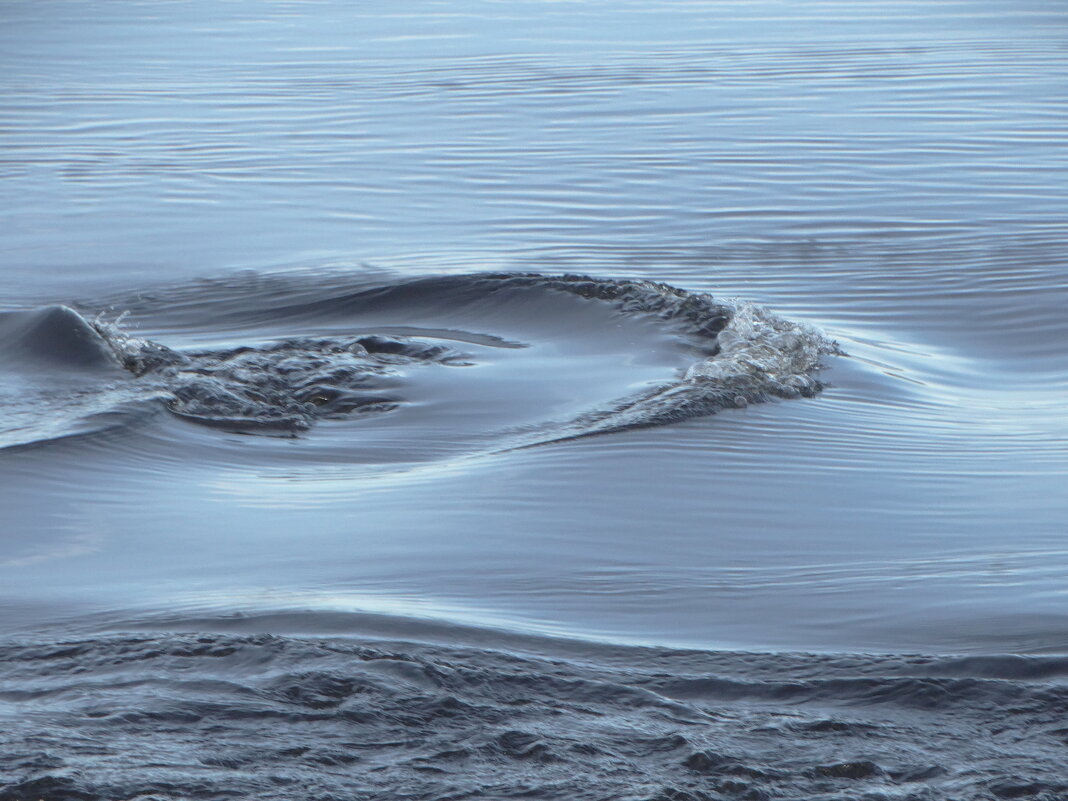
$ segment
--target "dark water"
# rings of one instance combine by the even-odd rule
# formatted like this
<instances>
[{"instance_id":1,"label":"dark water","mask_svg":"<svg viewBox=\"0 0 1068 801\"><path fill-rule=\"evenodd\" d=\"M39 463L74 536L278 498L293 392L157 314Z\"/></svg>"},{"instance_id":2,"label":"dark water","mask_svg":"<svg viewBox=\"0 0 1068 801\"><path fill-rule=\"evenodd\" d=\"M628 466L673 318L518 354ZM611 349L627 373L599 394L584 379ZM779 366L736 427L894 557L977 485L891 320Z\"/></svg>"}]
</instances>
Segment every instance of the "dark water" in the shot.
<instances>
[{"instance_id":1,"label":"dark water","mask_svg":"<svg viewBox=\"0 0 1068 801\"><path fill-rule=\"evenodd\" d=\"M635 3L417 3L395 8L336 3L0 3L0 493L0 799L253 798L581 798L683 801L728 798L1068 798L1065 743L1068 529L1068 12L1057 3Z\"/></svg>"}]
</instances>

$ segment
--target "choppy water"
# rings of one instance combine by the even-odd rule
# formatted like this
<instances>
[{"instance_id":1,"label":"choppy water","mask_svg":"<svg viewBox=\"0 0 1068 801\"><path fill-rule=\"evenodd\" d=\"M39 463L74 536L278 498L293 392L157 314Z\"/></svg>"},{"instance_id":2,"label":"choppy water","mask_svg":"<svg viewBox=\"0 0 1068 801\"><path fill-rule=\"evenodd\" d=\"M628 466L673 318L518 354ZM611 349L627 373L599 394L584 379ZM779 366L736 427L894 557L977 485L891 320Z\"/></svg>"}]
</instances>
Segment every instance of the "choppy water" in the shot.
<instances>
[{"instance_id":1,"label":"choppy water","mask_svg":"<svg viewBox=\"0 0 1068 801\"><path fill-rule=\"evenodd\" d=\"M1051 3L633 3L417 3L398 10L334 3L0 3L0 486L4 501L0 547L0 798L635 798L1063 798L1068 548L1068 12Z\"/></svg>"}]
</instances>

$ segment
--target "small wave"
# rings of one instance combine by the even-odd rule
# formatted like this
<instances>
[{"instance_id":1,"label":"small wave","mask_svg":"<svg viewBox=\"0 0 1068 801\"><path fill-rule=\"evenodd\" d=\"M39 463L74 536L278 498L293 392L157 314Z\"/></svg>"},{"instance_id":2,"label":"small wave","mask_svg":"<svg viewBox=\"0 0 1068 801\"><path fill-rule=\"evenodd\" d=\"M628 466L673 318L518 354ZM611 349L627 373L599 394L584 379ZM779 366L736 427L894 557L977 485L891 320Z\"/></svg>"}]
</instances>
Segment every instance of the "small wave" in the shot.
<instances>
[{"instance_id":1,"label":"small wave","mask_svg":"<svg viewBox=\"0 0 1068 801\"><path fill-rule=\"evenodd\" d=\"M824 356L842 353L837 345L810 326L785 320L754 304L737 300L724 300L717 305L723 318L722 327L711 336L704 327L695 332L696 336L709 340L703 351L709 355L693 362L676 381L626 401L611 409L592 413L572 424L576 436L673 423L695 417L710 415L724 409L739 408L777 398L790 399L815 397L825 386L817 376Z\"/></svg>"},{"instance_id":2,"label":"small wave","mask_svg":"<svg viewBox=\"0 0 1068 801\"><path fill-rule=\"evenodd\" d=\"M152 399L154 393L149 387L135 387L113 350L111 338L100 332L93 323L69 307L55 305L31 310L0 313L0 424L0 448L17 448L70 437L90 434L125 425L140 416L144 403Z\"/></svg>"},{"instance_id":3,"label":"small wave","mask_svg":"<svg viewBox=\"0 0 1068 801\"><path fill-rule=\"evenodd\" d=\"M76 311L66 306L53 305L33 310L0 313L0 340L5 344L0 353L0 363L17 364L19 368L35 370L49 369L64 370L108 370L118 366L112 346L112 340Z\"/></svg>"},{"instance_id":4,"label":"small wave","mask_svg":"<svg viewBox=\"0 0 1068 801\"><path fill-rule=\"evenodd\" d=\"M231 340L224 348L180 348L131 334L119 319L89 319L64 306L7 316L0 331L19 343L22 369L35 360L110 370L124 368L131 392L162 399L167 409L177 417L234 432L293 437L309 430L318 421L382 415L407 403L408 375L423 368L477 366L488 348L501 354L548 342L558 349L583 350L585 339L606 338L611 342L600 362L618 372L620 385L627 386L629 349L634 347L623 332L613 339L614 324L651 325L687 355L676 364L664 364L659 381L609 398L596 394L573 401L582 411L564 418L525 409L510 426L505 414L499 446L510 447L667 423L776 398L812 397L823 388L816 375L822 357L838 350L811 327L787 321L744 301L721 300L650 281L602 279L585 276L500 273L436 277L362 287L289 303L273 292L269 308L246 308L248 316L279 322L276 332L261 324L255 343L232 345L239 332L214 332ZM584 305L586 320L575 324L576 309L560 306L565 295ZM320 331L328 322L332 333L326 336L291 335L294 325ZM513 319L526 320L525 341L516 341ZM570 330L559 331L566 317Z\"/></svg>"}]
</instances>

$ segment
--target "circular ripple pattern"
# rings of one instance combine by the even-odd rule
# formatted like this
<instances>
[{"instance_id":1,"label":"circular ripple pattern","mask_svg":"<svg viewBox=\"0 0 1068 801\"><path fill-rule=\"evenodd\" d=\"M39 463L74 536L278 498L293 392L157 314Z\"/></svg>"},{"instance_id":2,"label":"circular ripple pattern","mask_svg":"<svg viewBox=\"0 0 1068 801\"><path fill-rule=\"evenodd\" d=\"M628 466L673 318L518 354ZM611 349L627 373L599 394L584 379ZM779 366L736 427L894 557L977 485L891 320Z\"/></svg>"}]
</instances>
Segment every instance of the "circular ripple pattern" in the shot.
<instances>
[{"instance_id":1,"label":"circular ripple pattern","mask_svg":"<svg viewBox=\"0 0 1068 801\"><path fill-rule=\"evenodd\" d=\"M811 329L784 321L753 305L718 301L710 297L647 281L597 279L577 275L485 274L444 278L433 278L373 288L314 302L323 313L344 309L357 324L362 310L409 301L416 311L429 296L439 304L485 302L521 295L567 294L610 306L624 317L654 317L685 339L696 358L676 379L602 409L596 408L567 423L558 434L574 436L670 422L777 397L813 396L822 388L814 376L821 355L835 352L835 347ZM126 336L117 327L98 322L96 328L128 370L138 376L152 375L162 378L173 396L168 403L170 411L194 421L240 431L297 433L308 429L317 418L339 418L354 412L388 411L400 403L385 387L400 368L431 364L464 365L469 357L452 347L420 339L374 335L344 338L288 338L259 346L180 353L158 343ZM278 310L288 315L313 311L299 305Z\"/></svg>"},{"instance_id":2,"label":"circular ripple pattern","mask_svg":"<svg viewBox=\"0 0 1068 801\"><path fill-rule=\"evenodd\" d=\"M109 322L86 305L83 315L65 305L5 314L0 322L10 345L8 367L16 372L39 374L43 365L65 372L72 363L94 378L101 393L91 415L101 421L119 405L158 400L177 417L233 432L285 436L298 436L319 421L386 413L408 403L414 372L427 367L475 367L490 360L515 361L523 350L533 351L506 381L469 393L469 414L475 416L489 393L504 411L479 434L491 450L678 421L773 398L812 397L823 387L815 376L822 356L836 352L835 346L809 327L785 321L750 303L720 300L651 281L502 273L437 277L348 288L333 286L306 300L307 288L293 282L290 294L269 294L259 307L236 287L227 288L262 320L251 333L240 321L209 332L227 343L221 347L180 347L128 332L121 320ZM52 393L51 408L37 405L27 412L35 424L14 430L12 444L30 444L43 419L73 419L69 434L93 430L83 411L88 385L80 387L79 404L64 406L64 395ZM567 417L539 401L533 385L566 401ZM167 301L138 310L142 324L169 310ZM591 369L611 375L601 385L583 375ZM464 370L457 370L444 391L464 382ZM573 373L573 388L559 380L567 372ZM514 384L507 400L499 386ZM219 322L205 313L197 323ZM55 426L39 439L56 437ZM644 373L632 365L644 359Z\"/></svg>"}]
</instances>

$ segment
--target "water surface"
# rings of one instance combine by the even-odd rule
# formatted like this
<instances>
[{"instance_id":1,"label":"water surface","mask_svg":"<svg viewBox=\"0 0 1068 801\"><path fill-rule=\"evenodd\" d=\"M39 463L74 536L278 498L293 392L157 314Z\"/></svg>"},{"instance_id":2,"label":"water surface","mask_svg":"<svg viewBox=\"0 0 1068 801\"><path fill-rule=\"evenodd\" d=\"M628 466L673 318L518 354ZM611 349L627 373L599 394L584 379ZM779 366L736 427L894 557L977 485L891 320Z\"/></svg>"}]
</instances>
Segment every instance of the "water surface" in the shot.
<instances>
[{"instance_id":1,"label":"water surface","mask_svg":"<svg viewBox=\"0 0 1068 801\"><path fill-rule=\"evenodd\" d=\"M0 478L4 499L0 593L12 721L34 703L42 716L11 743L54 738L4 777L21 794L190 797L199 752L175 740L166 772L95 785L102 762L74 760L69 744L104 690L68 685L58 661L36 685L26 666L76 640L101 688L119 680L107 671L140 648L162 648L160 668L234 683L202 704L234 710L259 693L343 712L342 691L317 679L241 678L243 656L216 675L193 631L278 671L312 675L335 637L423 641L396 647L403 659L478 668L462 647L487 647L486 671L527 654L533 675L600 665L601 680L696 706L677 715L741 714L761 763L707 734L673 741L660 706L625 724L660 739L632 752L595 739L608 760L582 780L605 789L612 759L632 759L651 780L626 785L635 799L728 794L727 775L772 795L826 797L844 788L931 787L959 798L1055 794L1057 732L1036 710L1061 708L1058 654L1068 648L1063 576L1068 565L1068 350L1067 14L1054 3L638 3L585 0L565 3L420 2L394 10L335 3L0 3L0 39ZM431 766L484 778L481 793L561 795L577 750L542 738L549 723L499 718L502 738ZM820 728L837 690L786 690L835 674L874 684L836 684L849 715L877 728L849 730L857 768L835 767L839 746L805 753L788 709L746 719L737 704L797 702ZM647 674L677 646L708 652L663 670L728 679L766 651L764 685L687 687ZM1032 759L962 747L986 705L1012 707L1005 730L1027 742ZM207 785L272 797L236 754ZM405 749L376 756L413 794L447 794L447 783L420 785ZM174 718L223 725L177 689ZM929 765L904 744L935 739L946 757ZM378 792L341 768L330 792ZM435 691L477 706L505 701L465 695L438 677ZM307 758L297 755L289 776L311 793ZM559 767L495 775L488 764L535 764ZM129 699L131 716L160 721L148 700ZM556 697L549 684L526 690L528 699ZM626 692L599 710L622 715ZM136 742L140 723L114 722ZM922 700L933 717L909 723ZM259 746L231 725L246 753ZM319 672L353 677L333 661Z\"/></svg>"}]
</instances>

